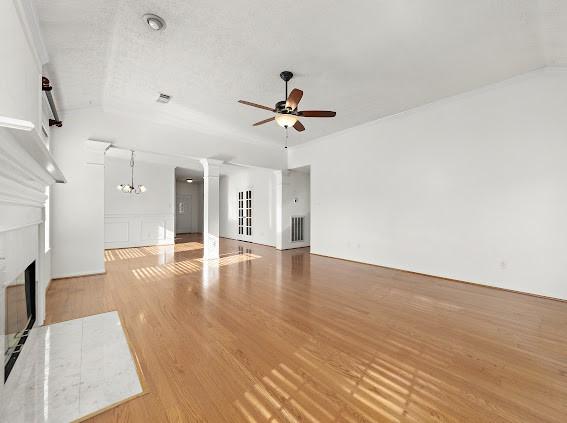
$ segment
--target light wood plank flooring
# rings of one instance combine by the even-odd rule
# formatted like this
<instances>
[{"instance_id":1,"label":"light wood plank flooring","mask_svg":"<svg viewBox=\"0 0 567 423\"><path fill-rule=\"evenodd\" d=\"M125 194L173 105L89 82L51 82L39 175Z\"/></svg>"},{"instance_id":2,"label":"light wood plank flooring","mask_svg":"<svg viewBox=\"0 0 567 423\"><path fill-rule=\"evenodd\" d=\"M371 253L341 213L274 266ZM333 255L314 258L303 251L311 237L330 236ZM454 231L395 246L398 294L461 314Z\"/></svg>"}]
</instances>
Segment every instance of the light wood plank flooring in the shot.
<instances>
[{"instance_id":1,"label":"light wood plank flooring","mask_svg":"<svg viewBox=\"0 0 567 423\"><path fill-rule=\"evenodd\" d=\"M182 236L174 246L113 250L106 251L107 274L54 281L49 288L47 302L47 324L118 309L139 361L149 393L90 419L94 422L391 422L567 422L567 303L312 255L305 249L281 252L269 247L223 239L221 243L222 260L203 265L201 239L197 236Z\"/></svg>"}]
</instances>

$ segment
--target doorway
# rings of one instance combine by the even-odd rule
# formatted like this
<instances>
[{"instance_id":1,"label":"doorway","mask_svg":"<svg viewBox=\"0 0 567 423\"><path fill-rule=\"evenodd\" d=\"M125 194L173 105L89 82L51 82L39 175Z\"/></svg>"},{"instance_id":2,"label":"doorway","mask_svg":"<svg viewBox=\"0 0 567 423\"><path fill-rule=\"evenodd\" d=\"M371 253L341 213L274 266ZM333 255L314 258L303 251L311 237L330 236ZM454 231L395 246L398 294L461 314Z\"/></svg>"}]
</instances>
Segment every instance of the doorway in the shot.
<instances>
[{"instance_id":1,"label":"doorway","mask_svg":"<svg viewBox=\"0 0 567 423\"><path fill-rule=\"evenodd\" d=\"M192 222L192 194L177 194L176 199L176 234L185 233L190 233L195 232Z\"/></svg>"},{"instance_id":2,"label":"doorway","mask_svg":"<svg viewBox=\"0 0 567 423\"><path fill-rule=\"evenodd\" d=\"M175 170L175 192L175 234L202 233L204 204L203 199L204 194L203 189L203 173L201 163L196 163L194 168L187 168L177 167Z\"/></svg>"}]
</instances>

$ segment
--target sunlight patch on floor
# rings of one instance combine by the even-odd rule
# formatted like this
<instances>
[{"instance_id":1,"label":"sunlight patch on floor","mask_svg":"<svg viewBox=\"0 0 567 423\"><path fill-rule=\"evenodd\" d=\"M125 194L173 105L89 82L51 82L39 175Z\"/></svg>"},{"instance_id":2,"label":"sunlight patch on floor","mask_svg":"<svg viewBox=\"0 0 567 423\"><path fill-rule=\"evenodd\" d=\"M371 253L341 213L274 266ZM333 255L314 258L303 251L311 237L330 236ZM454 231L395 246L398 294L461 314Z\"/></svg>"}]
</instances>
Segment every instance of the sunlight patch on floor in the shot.
<instances>
[{"instance_id":1,"label":"sunlight patch on floor","mask_svg":"<svg viewBox=\"0 0 567 423\"><path fill-rule=\"evenodd\" d=\"M243 262L247 262L262 257L254 254L237 254L219 258L221 259L206 260L202 258L187 260L162 265L150 266L131 270L137 280L178 276L201 271L205 265L212 267L221 267Z\"/></svg>"},{"instance_id":2,"label":"sunlight patch on floor","mask_svg":"<svg viewBox=\"0 0 567 423\"><path fill-rule=\"evenodd\" d=\"M187 242L185 243L179 243L174 245L154 246L130 248L114 249L105 250L105 262L109 262L121 260L125 260L170 253L173 253L199 250L204 248L203 244L199 242Z\"/></svg>"}]
</instances>

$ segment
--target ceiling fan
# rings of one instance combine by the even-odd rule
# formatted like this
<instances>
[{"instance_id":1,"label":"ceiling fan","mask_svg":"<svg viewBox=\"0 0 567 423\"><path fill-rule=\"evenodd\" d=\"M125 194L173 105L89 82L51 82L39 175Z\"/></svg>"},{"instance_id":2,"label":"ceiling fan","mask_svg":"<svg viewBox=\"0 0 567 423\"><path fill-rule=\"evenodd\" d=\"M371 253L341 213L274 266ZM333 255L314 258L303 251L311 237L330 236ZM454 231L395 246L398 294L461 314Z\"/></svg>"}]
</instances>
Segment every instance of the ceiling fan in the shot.
<instances>
[{"instance_id":1,"label":"ceiling fan","mask_svg":"<svg viewBox=\"0 0 567 423\"><path fill-rule=\"evenodd\" d=\"M288 94L288 82L293 78L293 73L289 71L284 71L280 73L281 80L285 81L285 96L286 100L278 101L273 108L243 100L237 101L242 104L270 111L276 114L273 117L254 123L253 126L258 126L275 120L281 126L285 128L292 127L300 132L305 130L304 126L298 119L302 117L333 117L337 115L335 111L314 110L298 111L298 105L303 95L303 91L298 89L294 89Z\"/></svg>"}]
</instances>

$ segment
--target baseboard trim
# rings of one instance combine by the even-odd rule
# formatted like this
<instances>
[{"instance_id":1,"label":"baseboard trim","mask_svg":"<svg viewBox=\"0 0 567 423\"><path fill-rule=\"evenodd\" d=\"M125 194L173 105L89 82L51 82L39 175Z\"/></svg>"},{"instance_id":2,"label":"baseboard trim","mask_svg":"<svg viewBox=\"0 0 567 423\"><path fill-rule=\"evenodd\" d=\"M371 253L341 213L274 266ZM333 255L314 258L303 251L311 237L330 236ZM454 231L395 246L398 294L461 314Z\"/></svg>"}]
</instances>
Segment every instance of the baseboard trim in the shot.
<instances>
[{"instance_id":1,"label":"baseboard trim","mask_svg":"<svg viewBox=\"0 0 567 423\"><path fill-rule=\"evenodd\" d=\"M235 241L240 242L255 244L269 247L276 248L275 245L268 244L256 242L234 238L229 237L225 236L219 236L219 239L226 239Z\"/></svg>"},{"instance_id":2,"label":"baseboard trim","mask_svg":"<svg viewBox=\"0 0 567 423\"><path fill-rule=\"evenodd\" d=\"M310 245L305 245L307 246L296 246L288 248L282 249L275 248L279 251L283 251L282 252L286 251L302 249L310 248Z\"/></svg>"},{"instance_id":3,"label":"baseboard trim","mask_svg":"<svg viewBox=\"0 0 567 423\"><path fill-rule=\"evenodd\" d=\"M117 245L121 245L123 246L119 246L105 245L104 250L127 249L131 248L152 247L168 246L175 245L175 240L171 240L166 242L160 243L142 243L129 245L125 245L118 243L117 244Z\"/></svg>"},{"instance_id":4,"label":"baseboard trim","mask_svg":"<svg viewBox=\"0 0 567 423\"><path fill-rule=\"evenodd\" d=\"M322 257L345 261L353 263L366 265L400 272L422 276L430 278L439 279L457 283L470 285L485 288L498 290L547 300L551 300L563 303L567 303L567 299L564 299L537 294L489 285L483 283L454 279L443 276L438 276L419 272L396 268L380 265L359 261L348 259L317 253L310 252L310 254Z\"/></svg>"},{"instance_id":5,"label":"baseboard trim","mask_svg":"<svg viewBox=\"0 0 567 423\"><path fill-rule=\"evenodd\" d=\"M106 274L106 271L102 271L98 272L89 272L81 273L73 275L69 275L53 277L50 282L50 284L55 281L69 279L76 278L80 278L93 276L102 275Z\"/></svg>"}]
</instances>

